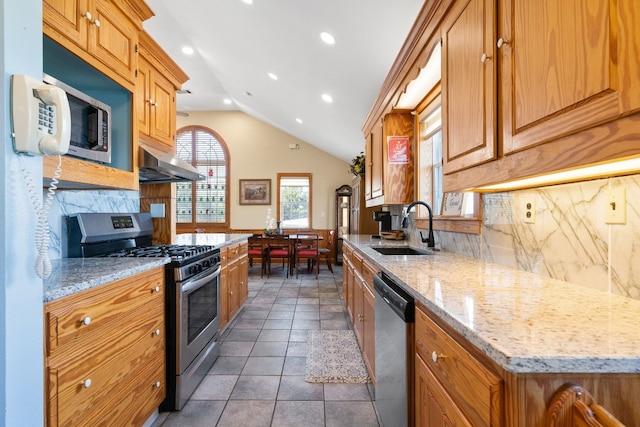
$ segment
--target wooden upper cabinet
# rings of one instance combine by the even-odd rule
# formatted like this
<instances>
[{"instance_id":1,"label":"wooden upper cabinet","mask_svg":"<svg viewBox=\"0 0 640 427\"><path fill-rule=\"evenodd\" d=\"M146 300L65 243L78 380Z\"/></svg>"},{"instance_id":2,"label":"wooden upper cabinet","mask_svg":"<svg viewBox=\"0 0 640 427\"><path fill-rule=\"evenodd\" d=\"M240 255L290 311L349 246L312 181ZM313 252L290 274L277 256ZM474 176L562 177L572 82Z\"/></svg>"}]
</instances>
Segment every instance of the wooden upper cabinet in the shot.
<instances>
[{"instance_id":1,"label":"wooden upper cabinet","mask_svg":"<svg viewBox=\"0 0 640 427\"><path fill-rule=\"evenodd\" d=\"M176 91L180 89L188 77L155 41L145 32L140 32L140 46L136 86L136 108L140 138L165 151L175 152L176 116Z\"/></svg>"},{"instance_id":2,"label":"wooden upper cabinet","mask_svg":"<svg viewBox=\"0 0 640 427\"><path fill-rule=\"evenodd\" d=\"M43 0L43 8L44 32L47 33L53 30L57 31L61 35L78 46L86 49L88 38L87 39L88 22L86 16L88 0Z\"/></svg>"},{"instance_id":3,"label":"wooden upper cabinet","mask_svg":"<svg viewBox=\"0 0 640 427\"><path fill-rule=\"evenodd\" d=\"M135 72L137 65L138 32L142 29L142 21L154 15L142 0L133 0L114 3L106 0L43 0L43 33L126 87L131 87L135 82Z\"/></svg>"},{"instance_id":4,"label":"wooden upper cabinet","mask_svg":"<svg viewBox=\"0 0 640 427\"><path fill-rule=\"evenodd\" d=\"M640 9L636 0L623 0L616 2L596 0L574 2L503 0L498 35L502 47L497 51L501 65L502 145L506 154L568 135L618 118L640 107L640 85L635 81L640 72L640 56L637 51L640 41Z\"/></svg>"},{"instance_id":5,"label":"wooden upper cabinet","mask_svg":"<svg viewBox=\"0 0 640 427\"><path fill-rule=\"evenodd\" d=\"M493 2L486 0L467 0L457 2L450 11L442 26L442 98L443 134L443 172L447 174L495 159L497 155L496 130L496 66L494 58L495 7Z\"/></svg>"},{"instance_id":6,"label":"wooden upper cabinet","mask_svg":"<svg viewBox=\"0 0 640 427\"><path fill-rule=\"evenodd\" d=\"M383 187L383 161L382 157L383 147L383 133L382 122L375 125L367 141L365 157L367 162L366 166L365 181L365 196L367 200L370 199L383 196L384 192Z\"/></svg>"},{"instance_id":7,"label":"wooden upper cabinet","mask_svg":"<svg viewBox=\"0 0 640 427\"><path fill-rule=\"evenodd\" d=\"M385 115L381 125L376 124L372 129L366 147L367 168L365 177L366 183L366 206L370 207L386 204L406 204L412 202L414 198L414 182L415 178L414 157L414 117L409 111L395 111ZM390 143L390 137L399 137L406 138L406 141L398 144Z\"/></svg>"}]
</instances>

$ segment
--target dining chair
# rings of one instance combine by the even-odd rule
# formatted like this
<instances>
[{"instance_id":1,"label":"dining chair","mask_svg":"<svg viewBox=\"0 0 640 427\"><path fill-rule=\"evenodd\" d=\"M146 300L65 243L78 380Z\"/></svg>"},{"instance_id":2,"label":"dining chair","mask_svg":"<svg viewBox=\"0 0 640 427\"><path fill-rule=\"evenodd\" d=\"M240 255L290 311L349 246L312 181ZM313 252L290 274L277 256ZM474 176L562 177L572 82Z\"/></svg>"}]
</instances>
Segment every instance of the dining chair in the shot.
<instances>
[{"instance_id":1,"label":"dining chair","mask_svg":"<svg viewBox=\"0 0 640 427\"><path fill-rule=\"evenodd\" d=\"M310 233L302 235L298 235L295 241L295 263L296 277L297 279L300 267L300 260L307 260L307 269L309 272L314 265L316 271L315 276L317 280L319 272L319 265L320 255L318 243L319 241L319 234Z\"/></svg>"},{"instance_id":2,"label":"dining chair","mask_svg":"<svg viewBox=\"0 0 640 427\"><path fill-rule=\"evenodd\" d=\"M267 272L267 277L270 277L271 269L271 264L273 259L282 259L283 270L286 266L286 276L288 279L291 268L292 251L291 253L292 246L288 235L268 235L266 239L267 241L266 258Z\"/></svg>"},{"instance_id":3,"label":"dining chair","mask_svg":"<svg viewBox=\"0 0 640 427\"><path fill-rule=\"evenodd\" d=\"M268 259L267 244L267 240L259 234L254 234L253 236L248 238L248 256L249 266L252 267L254 259L259 259L261 264L261 277L263 277L265 272Z\"/></svg>"},{"instance_id":4,"label":"dining chair","mask_svg":"<svg viewBox=\"0 0 640 427\"><path fill-rule=\"evenodd\" d=\"M330 230L328 234L327 244L326 247L317 249L319 250L320 257L325 259L328 268L331 273L333 273L331 262L331 251L334 245L335 230Z\"/></svg>"}]
</instances>

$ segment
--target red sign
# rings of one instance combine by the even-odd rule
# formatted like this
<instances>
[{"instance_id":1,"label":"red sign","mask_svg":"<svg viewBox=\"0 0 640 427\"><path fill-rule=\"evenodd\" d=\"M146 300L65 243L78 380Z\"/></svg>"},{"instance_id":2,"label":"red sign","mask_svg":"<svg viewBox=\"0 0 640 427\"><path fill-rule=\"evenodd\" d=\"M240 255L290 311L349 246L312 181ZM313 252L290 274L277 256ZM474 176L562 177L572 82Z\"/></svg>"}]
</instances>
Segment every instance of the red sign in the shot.
<instances>
[{"instance_id":1,"label":"red sign","mask_svg":"<svg viewBox=\"0 0 640 427\"><path fill-rule=\"evenodd\" d=\"M387 136L388 156L388 164L409 164L409 136Z\"/></svg>"}]
</instances>

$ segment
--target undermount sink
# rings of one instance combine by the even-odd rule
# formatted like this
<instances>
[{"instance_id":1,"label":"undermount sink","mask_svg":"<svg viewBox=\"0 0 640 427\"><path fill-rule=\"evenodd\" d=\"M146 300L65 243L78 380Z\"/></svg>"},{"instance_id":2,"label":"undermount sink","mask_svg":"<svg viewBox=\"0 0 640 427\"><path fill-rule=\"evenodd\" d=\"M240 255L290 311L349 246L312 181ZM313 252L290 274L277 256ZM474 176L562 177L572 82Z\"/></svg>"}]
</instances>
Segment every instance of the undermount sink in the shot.
<instances>
[{"instance_id":1,"label":"undermount sink","mask_svg":"<svg viewBox=\"0 0 640 427\"><path fill-rule=\"evenodd\" d=\"M395 247L385 246L376 247L372 246L371 248L376 251L384 255L429 255L434 253L428 250L410 247L404 246Z\"/></svg>"}]
</instances>

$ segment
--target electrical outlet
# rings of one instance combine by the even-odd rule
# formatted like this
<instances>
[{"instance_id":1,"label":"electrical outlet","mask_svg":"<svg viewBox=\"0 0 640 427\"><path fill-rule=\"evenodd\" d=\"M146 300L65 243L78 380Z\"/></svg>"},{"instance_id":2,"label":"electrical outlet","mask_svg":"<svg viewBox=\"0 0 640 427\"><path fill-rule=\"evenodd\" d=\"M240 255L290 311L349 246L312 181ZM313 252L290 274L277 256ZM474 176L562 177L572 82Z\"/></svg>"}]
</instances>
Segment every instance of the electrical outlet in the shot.
<instances>
[{"instance_id":1,"label":"electrical outlet","mask_svg":"<svg viewBox=\"0 0 640 427\"><path fill-rule=\"evenodd\" d=\"M534 198L522 198L523 210L523 223L535 223L536 219L535 200Z\"/></svg>"},{"instance_id":2,"label":"electrical outlet","mask_svg":"<svg viewBox=\"0 0 640 427\"><path fill-rule=\"evenodd\" d=\"M614 189L608 189L605 193L606 204L605 209L605 223L610 224L626 224L626 189L622 188L618 188Z\"/></svg>"}]
</instances>

